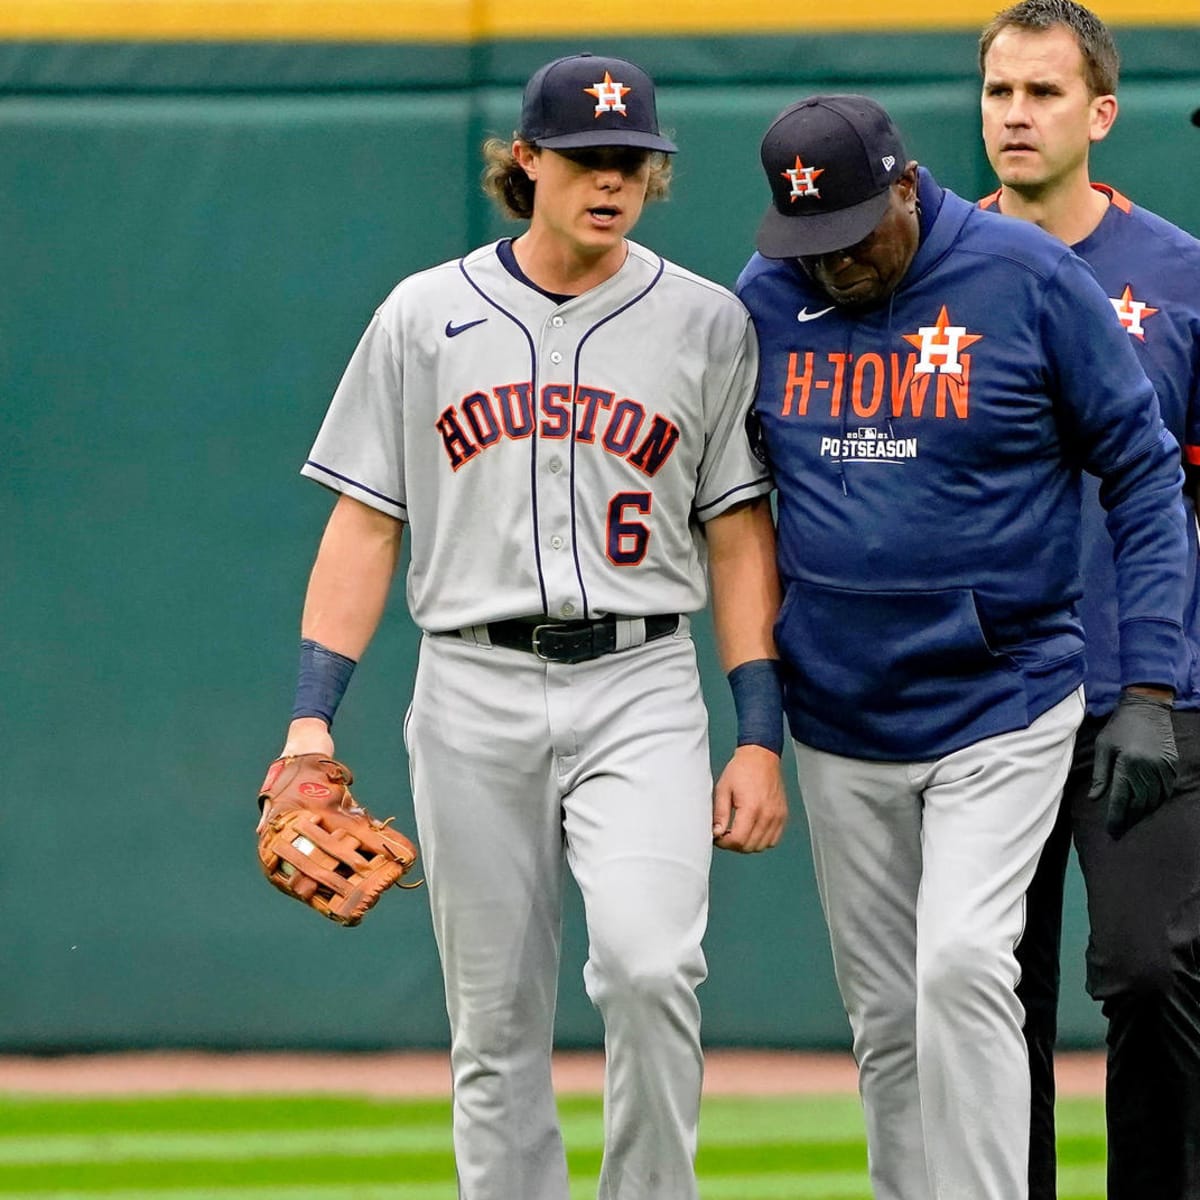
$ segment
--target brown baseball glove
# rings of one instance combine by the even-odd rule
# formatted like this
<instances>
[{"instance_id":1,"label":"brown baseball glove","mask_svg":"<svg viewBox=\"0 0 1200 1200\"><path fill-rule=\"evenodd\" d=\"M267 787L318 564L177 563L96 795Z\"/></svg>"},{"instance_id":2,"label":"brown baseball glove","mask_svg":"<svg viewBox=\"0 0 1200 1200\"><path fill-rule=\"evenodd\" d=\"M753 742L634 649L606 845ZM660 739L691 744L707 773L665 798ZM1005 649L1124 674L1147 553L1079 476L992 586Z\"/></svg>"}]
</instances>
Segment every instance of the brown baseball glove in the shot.
<instances>
[{"instance_id":1,"label":"brown baseball glove","mask_svg":"<svg viewBox=\"0 0 1200 1200\"><path fill-rule=\"evenodd\" d=\"M351 795L352 773L346 766L322 754L312 753L279 758L271 764L257 797L263 814L258 829L258 857L269 883L341 925L356 926L385 890L398 882L417 860L417 850L404 835L372 817Z\"/></svg>"}]
</instances>

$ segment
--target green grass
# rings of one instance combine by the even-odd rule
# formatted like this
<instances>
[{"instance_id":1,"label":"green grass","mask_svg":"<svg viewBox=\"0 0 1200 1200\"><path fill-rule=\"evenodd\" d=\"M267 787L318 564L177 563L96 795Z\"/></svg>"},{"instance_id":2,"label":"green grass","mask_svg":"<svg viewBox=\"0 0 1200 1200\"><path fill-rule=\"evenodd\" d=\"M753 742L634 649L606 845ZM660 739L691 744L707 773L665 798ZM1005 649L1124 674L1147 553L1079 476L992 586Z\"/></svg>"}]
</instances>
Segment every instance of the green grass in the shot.
<instances>
[{"instance_id":1,"label":"green grass","mask_svg":"<svg viewBox=\"0 0 1200 1200\"><path fill-rule=\"evenodd\" d=\"M171 1096L104 1100L0 1096L0 1197L58 1200L456 1200L448 1101L398 1101L336 1096ZM870 1200L861 1112L855 1096L709 1099L704 1104L698 1165L703 1200ZM1070 1099L1059 1101L1060 1200L1104 1200L1103 1101ZM601 1156L601 1111L598 1097L572 1095L559 1102L572 1179L571 1200L592 1200Z\"/></svg>"}]
</instances>

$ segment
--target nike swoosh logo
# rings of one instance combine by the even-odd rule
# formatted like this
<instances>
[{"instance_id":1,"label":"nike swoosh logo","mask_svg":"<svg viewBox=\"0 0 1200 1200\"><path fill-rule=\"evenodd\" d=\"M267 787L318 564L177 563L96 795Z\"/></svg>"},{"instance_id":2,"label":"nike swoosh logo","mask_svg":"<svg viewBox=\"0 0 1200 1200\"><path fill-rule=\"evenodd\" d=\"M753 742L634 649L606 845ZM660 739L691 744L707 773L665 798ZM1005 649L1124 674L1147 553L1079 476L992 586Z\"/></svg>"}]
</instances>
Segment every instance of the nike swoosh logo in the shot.
<instances>
[{"instance_id":1,"label":"nike swoosh logo","mask_svg":"<svg viewBox=\"0 0 1200 1200\"><path fill-rule=\"evenodd\" d=\"M797 320L802 323L816 319L832 311L835 306L831 306L825 309L815 312L809 313L806 307L801 309L797 314Z\"/></svg>"},{"instance_id":2,"label":"nike swoosh logo","mask_svg":"<svg viewBox=\"0 0 1200 1200\"><path fill-rule=\"evenodd\" d=\"M488 318L481 318L455 326L452 322L448 321L445 327L445 334L447 338L452 338L476 326L485 322Z\"/></svg>"}]
</instances>

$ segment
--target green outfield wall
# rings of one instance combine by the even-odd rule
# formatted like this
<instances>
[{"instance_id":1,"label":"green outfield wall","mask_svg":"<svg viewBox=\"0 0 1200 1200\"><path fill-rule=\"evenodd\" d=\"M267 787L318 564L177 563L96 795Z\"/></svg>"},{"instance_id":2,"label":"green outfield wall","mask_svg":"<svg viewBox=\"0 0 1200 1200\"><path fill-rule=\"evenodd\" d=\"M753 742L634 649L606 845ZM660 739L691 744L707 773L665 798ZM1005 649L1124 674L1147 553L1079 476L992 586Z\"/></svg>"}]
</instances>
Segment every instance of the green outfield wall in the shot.
<instances>
[{"instance_id":1,"label":"green outfield wall","mask_svg":"<svg viewBox=\"0 0 1200 1200\"><path fill-rule=\"evenodd\" d=\"M966 196L992 188L979 140L973 29L882 28L878 15L863 28L723 29L719 37L686 29L595 37L580 29L535 40L518 30L389 38L211 27L136 37L118 21L130 6L110 5L107 29L34 22L36 5L18 3L0 13L0 496L0 618L8 794L0 815L0 1052L161 1046L370 1048L444 1045L446 1024L425 893L389 895L362 928L342 931L274 892L257 873L253 793L280 742L291 698L301 596L330 495L297 474L344 364L374 308L398 278L513 229L490 211L478 189L480 139L513 130L522 78L547 57L584 48L634 57L661 79L660 113L681 146L672 199L646 213L638 239L729 285L746 258L766 196L756 157L759 136L779 108L812 90L865 90L893 109L915 156ZM711 1045L846 1046L796 788L793 821L781 848L749 860L721 854L714 865L705 1032ZM1126 59L1120 122L1097 154L1098 175L1197 234L1200 133L1187 119L1200 100L1200 6L1118 31ZM383 627L360 667L338 719L339 753L356 768L361 799L413 829L401 730L418 640L397 588ZM601 1031L578 979L586 948L575 895L566 922L559 1032L564 1045L596 1045ZM1096 1042L1100 1017L1082 990L1082 889L1071 880L1062 1033L1072 1045ZM698 635L712 715L712 758L719 765L732 745L731 709L704 619Z\"/></svg>"}]
</instances>

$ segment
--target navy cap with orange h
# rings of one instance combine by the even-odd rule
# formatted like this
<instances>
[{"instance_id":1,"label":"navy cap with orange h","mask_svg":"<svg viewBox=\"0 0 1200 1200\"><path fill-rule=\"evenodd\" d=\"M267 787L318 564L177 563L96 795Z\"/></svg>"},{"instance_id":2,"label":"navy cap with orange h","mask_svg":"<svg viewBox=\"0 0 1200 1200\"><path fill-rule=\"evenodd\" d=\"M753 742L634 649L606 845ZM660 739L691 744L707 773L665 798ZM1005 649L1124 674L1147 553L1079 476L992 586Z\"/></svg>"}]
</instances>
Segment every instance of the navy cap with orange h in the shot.
<instances>
[{"instance_id":1,"label":"navy cap with orange h","mask_svg":"<svg viewBox=\"0 0 1200 1200\"><path fill-rule=\"evenodd\" d=\"M890 186L903 175L907 160L900 134L886 110L866 96L848 95L814 95L789 106L776 117L764 136L759 154L772 192L772 202L759 227L756 243L761 254L769 258L788 258L822 254L851 247L872 232L888 208Z\"/></svg>"},{"instance_id":2,"label":"navy cap with orange h","mask_svg":"<svg viewBox=\"0 0 1200 1200\"><path fill-rule=\"evenodd\" d=\"M654 86L648 74L627 60L583 53L557 59L541 67L528 81L524 93L519 133L521 138L553 151L608 146L627 146L673 154L678 148L659 131Z\"/></svg>"}]
</instances>

